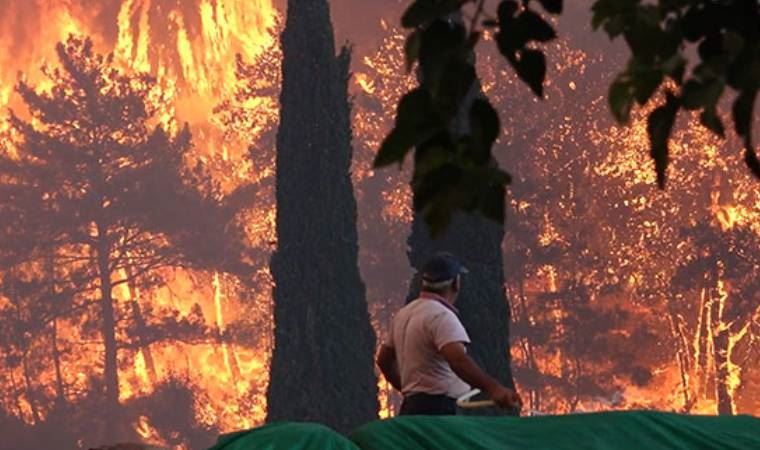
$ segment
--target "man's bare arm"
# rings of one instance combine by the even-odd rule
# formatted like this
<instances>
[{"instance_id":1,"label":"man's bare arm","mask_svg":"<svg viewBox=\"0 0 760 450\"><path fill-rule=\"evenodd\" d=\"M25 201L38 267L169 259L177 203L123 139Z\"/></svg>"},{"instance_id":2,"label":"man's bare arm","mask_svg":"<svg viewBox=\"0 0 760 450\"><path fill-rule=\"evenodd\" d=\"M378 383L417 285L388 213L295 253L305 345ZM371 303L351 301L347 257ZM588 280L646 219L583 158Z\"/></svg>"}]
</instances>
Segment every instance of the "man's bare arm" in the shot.
<instances>
[{"instance_id":1,"label":"man's bare arm","mask_svg":"<svg viewBox=\"0 0 760 450\"><path fill-rule=\"evenodd\" d=\"M396 390L401 391L401 382L396 361L395 349L382 344L378 353L376 362L380 370L386 379Z\"/></svg>"},{"instance_id":2,"label":"man's bare arm","mask_svg":"<svg viewBox=\"0 0 760 450\"><path fill-rule=\"evenodd\" d=\"M441 348L440 353L448 363L454 372L464 381L470 385L486 393L500 406L506 408L521 407L521 401L518 394L512 390L505 387L495 379L482 370L466 352L464 345L460 342L454 342L445 345Z\"/></svg>"}]
</instances>

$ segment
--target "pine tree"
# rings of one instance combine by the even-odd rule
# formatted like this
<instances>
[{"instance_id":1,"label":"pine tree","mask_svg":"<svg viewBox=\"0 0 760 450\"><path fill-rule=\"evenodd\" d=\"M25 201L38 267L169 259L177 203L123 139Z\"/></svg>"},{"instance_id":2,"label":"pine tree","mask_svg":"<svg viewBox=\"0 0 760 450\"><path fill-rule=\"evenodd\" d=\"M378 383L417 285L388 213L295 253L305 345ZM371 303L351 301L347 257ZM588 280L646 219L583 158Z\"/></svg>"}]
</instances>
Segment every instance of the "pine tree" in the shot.
<instances>
[{"instance_id":1,"label":"pine tree","mask_svg":"<svg viewBox=\"0 0 760 450\"><path fill-rule=\"evenodd\" d=\"M10 120L19 142L0 153L0 270L25 272L27 279L36 280L43 264L52 264L49 274L54 274L53 295L37 295L33 298L51 301L65 292L75 305L90 304L76 311L80 314L94 313L86 319L96 324L103 343L104 417L109 424L119 413L119 347L116 322L132 317L115 302L115 289L121 285L148 288L160 282L160 269L179 266L217 269L246 274L243 228L234 224L235 211L246 195L242 190L221 201L203 170L189 170L186 159L190 148L190 133L186 127L173 137L157 124L161 96L151 76L125 73L113 66L112 57L94 53L90 39L71 37L56 47L60 68L45 67L50 89L36 88L22 79L16 88L27 106L28 115L11 114ZM47 306L63 310L63 303Z\"/></svg>"}]
</instances>

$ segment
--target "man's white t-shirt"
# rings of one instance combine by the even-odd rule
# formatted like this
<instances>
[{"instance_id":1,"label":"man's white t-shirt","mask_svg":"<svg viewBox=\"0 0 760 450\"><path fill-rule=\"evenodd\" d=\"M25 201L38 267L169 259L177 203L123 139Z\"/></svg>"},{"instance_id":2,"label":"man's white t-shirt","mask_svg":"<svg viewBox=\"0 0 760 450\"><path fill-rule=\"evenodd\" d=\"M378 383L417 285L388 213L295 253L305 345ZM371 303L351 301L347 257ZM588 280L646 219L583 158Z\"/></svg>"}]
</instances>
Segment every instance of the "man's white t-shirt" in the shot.
<instances>
[{"instance_id":1,"label":"man's white t-shirt","mask_svg":"<svg viewBox=\"0 0 760 450\"><path fill-rule=\"evenodd\" d=\"M401 379L403 394L424 393L436 395L442 394L455 398L466 393L472 388L455 374L439 351L445 345L454 342L470 343L470 339L464 327L451 307L444 304L445 300L430 297L428 293L424 296L411 302L398 311L392 321L389 339L386 345L394 349Z\"/></svg>"}]
</instances>

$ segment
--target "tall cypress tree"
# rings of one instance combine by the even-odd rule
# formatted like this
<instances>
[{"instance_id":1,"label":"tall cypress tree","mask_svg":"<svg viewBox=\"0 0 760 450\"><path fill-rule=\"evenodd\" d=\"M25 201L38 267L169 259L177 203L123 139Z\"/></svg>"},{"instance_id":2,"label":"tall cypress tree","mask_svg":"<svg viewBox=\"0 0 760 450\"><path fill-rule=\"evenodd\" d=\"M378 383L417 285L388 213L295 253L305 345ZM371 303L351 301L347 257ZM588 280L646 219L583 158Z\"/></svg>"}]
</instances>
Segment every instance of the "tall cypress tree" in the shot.
<instances>
[{"instance_id":1,"label":"tall cypress tree","mask_svg":"<svg viewBox=\"0 0 760 450\"><path fill-rule=\"evenodd\" d=\"M322 422L342 432L377 418L377 382L373 366L375 338L370 322L365 297L365 289L358 270L357 215L350 174L351 148L350 109L347 94L347 86L350 55L345 47L336 58L329 9L326 0L289 0L285 30L282 35L283 54L280 123L277 138L277 173L276 182L278 247L270 263L275 283L274 294L275 341L268 394L268 420L297 420Z\"/></svg>"}]
</instances>

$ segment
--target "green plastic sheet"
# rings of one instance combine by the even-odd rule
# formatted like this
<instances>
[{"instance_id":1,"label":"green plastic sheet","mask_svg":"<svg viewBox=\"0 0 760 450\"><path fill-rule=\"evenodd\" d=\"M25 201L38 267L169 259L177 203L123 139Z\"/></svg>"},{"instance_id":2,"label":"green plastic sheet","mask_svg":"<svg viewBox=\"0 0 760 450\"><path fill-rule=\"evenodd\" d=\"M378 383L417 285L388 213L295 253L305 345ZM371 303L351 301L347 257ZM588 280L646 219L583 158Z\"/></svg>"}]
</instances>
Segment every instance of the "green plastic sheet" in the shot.
<instances>
[{"instance_id":1,"label":"green plastic sheet","mask_svg":"<svg viewBox=\"0 0 760 450\"><path fill-rule=\"evenodd\" d=\"M607 412L609 413L576 414L560 416L543 416L523 418L453 416L445 417L401 417L391 421L373 422L358 429L350 438L363 450L416 449L456 450L467 449L511 450L536 449L557 450L702 450L710 449L733 450L760 450L760 419L747 416L723 417L691 416L650 412Z\"/></svg>"},{"instance_id":2,"label":"green plastic sheet","mask_svg":"<svg viewBox=\"0 0 760 450\"><path fill-rule=\"evenodd\" d=\"M517 418L510 417L436 416L410 416L372 422L353 432L348 439L328 428L316 424L294 423L280 423L268 425L249 431L223 436L211 450L462 450L470 449L495 450L708 450L760 450L760 419L750 416L692 416L657 412L630 411Z\"/></svg>"},{"instance_id":3,"label":"green plastic sheet","mask_svg":"<svg viewBox=\"0 0 760 450\"><path fill-rule=\"evenodd\" d=\"M255 429L228 434L221 436L216 445L208 450L359 450L351 441L327 427L312 423L281 422L269 424Z\"/></svg>"}]
</instances>

